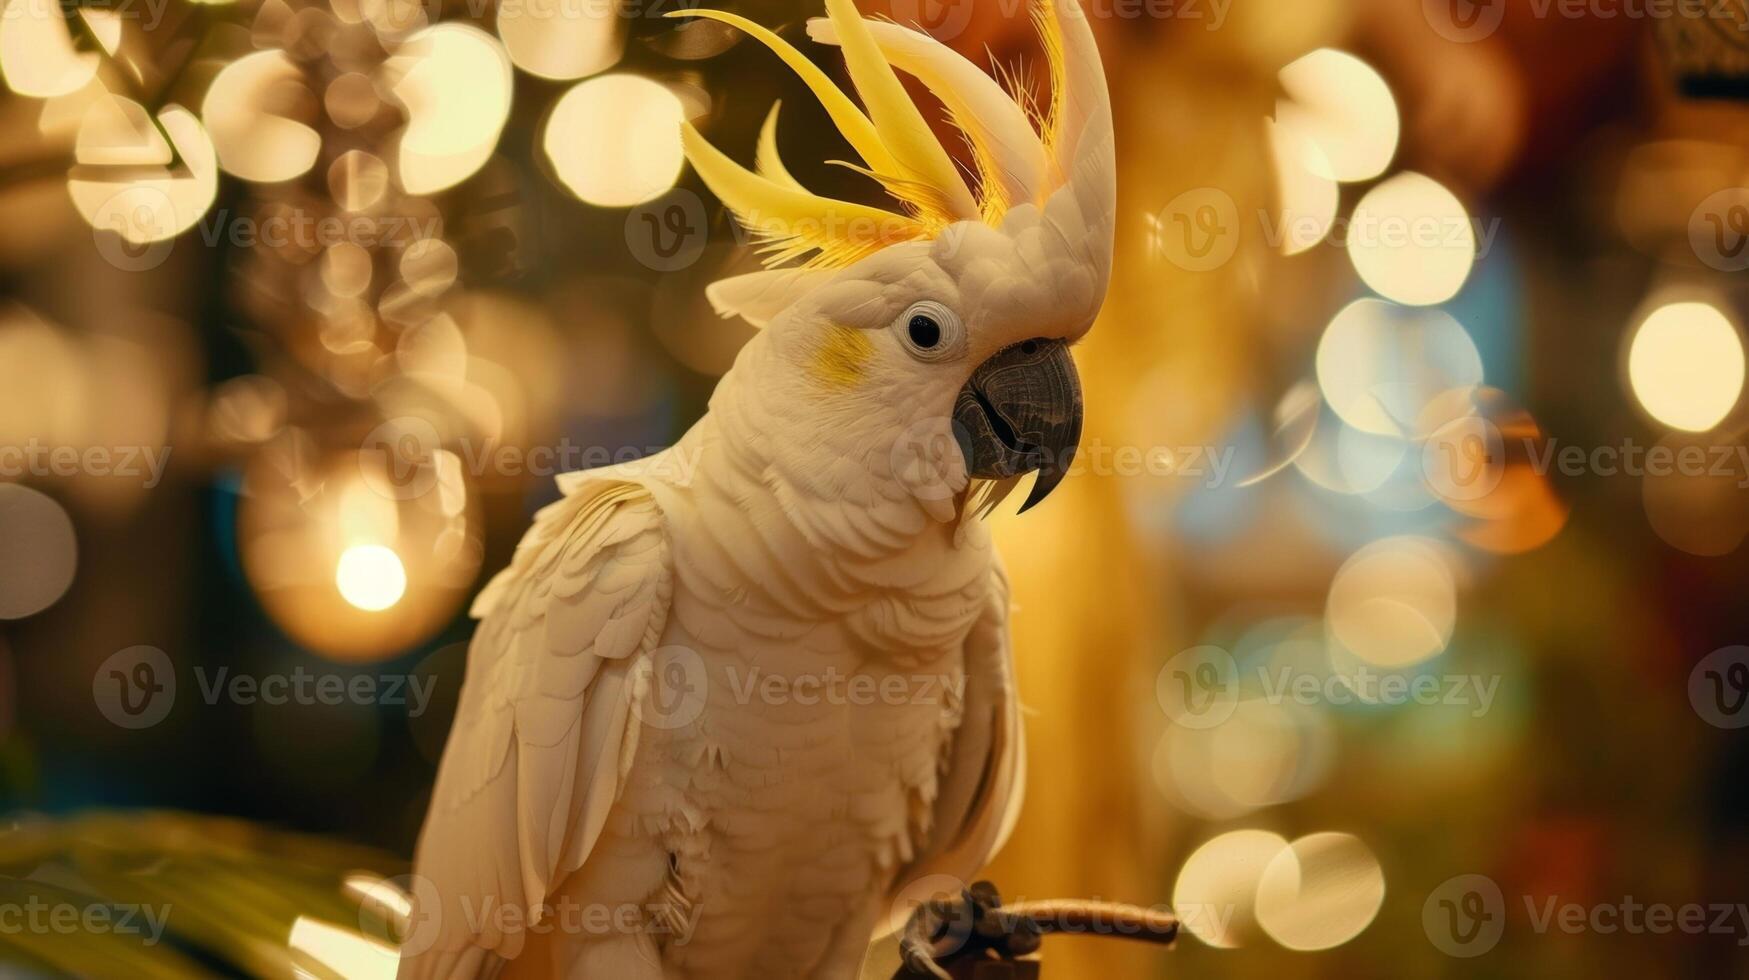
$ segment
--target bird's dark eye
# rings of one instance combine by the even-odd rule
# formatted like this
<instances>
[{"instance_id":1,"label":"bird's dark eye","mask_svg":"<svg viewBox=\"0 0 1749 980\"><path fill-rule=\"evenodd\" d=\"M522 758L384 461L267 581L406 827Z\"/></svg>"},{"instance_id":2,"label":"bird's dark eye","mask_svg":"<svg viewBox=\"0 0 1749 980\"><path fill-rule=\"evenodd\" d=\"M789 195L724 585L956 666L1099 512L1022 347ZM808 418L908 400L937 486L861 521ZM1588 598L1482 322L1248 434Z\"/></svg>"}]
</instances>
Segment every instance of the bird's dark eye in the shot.
<instances>
[{"instance_id":1,"label":"bird's dark eye","mask_svg":"<svg viewBox=\"0 0 1749 980\"><path fill-rule=\"evenodd\" d=\"M965 348L965 328L960 318L953 310L934 300L919 300L908 307L892 323L891 329L895 332L903 347L916 359L926 362L938 362L958 356Z\"/></svg>"},{"instance_id":2,"label":"bird's dark eye","mask_svg":"<svg viewBox=\"0 0 1749 980\"><path fill-rule=\"evenodd\" d=\"M920 350L930 350L936 347L941 341L942 330L940 324L928 315L919 313L912 316L908 323L908 333L913 344Z\"/></svg>"}]
</instances>

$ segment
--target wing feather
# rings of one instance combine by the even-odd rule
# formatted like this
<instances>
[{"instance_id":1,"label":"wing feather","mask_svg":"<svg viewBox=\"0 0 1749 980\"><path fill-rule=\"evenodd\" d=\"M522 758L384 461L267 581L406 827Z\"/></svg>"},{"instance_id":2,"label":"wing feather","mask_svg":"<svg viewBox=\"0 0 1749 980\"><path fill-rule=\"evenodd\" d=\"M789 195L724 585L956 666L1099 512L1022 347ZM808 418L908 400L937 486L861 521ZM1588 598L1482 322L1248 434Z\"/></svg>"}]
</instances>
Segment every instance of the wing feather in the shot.
<instances>
[{"instance_id":1,"label":"wing feather","mask_svg":"<svg viewBox=\"0 0 1749 980\"><path fill-rule=\"evenodd\" d=\"M638 737L632 707L639 676L664 629L671 593L670 556L659 510L649 492L637 484L602 477L567 484L568 496L541 511L510 564L483 592L474 609L484 619L473 642L451 739L445 751L415 860L415 933L409 937L398 975L403 978L473 976L483 951L514 959L546 899L586 861L617 799Z\"/></svg>"}]
</instances>

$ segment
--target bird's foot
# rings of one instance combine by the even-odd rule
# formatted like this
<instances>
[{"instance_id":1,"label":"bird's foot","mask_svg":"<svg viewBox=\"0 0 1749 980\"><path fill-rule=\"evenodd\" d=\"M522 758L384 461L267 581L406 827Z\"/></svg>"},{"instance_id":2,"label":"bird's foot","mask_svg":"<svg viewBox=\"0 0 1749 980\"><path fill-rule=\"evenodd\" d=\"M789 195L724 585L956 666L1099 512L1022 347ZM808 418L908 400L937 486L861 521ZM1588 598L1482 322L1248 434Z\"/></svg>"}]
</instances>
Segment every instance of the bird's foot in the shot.
<instances>
[{"instance_id":1,"label":"bird's foot","mask_svg":"<svg viewBox=\"0 0 1749 980\"><path fill-rule=\"evenodd\" d=\"M1038 924L1032 918L1003 909L998 889L989 881L978 881L955 896L941 896L917 906L901 933L902 977L933 977L950 980L952 976L942 964L965 960L984 959L1012 960L1036 951L1043 936Z\"/></svg>"},{"instance_id":2,"label":"bird's foot","mask_svg":"<svg viewBox=\"0 0 1749 980\"><path fill-rule=\"evenodd\" d=\"M895 979L926 977L950 980L958 973L969 977L971 971L954 969L963 965L990 962L1014 964L1038 950L1046 933L1056 932L1111 935L1170 945L1176 937L1179 922L1169 909L1150 909L1116 903L1070 900L1028 902L1004 907L997 889L990 881L979 881L954 896L941 896L917 906L900 934L901 969ZM1036 964L1024 975L1037 976Z\"/></svg>"}]
</instances>

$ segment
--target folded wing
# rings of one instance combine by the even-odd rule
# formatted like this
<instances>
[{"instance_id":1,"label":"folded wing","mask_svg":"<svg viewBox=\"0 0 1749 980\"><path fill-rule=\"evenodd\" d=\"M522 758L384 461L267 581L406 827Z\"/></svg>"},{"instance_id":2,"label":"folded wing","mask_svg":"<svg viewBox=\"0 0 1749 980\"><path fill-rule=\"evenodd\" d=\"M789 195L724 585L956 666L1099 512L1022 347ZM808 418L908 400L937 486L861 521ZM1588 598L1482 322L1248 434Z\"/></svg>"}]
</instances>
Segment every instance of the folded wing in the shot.
<instances>
[{"instance_id":1,"label":"folded wing","mask_svg":"<svg viewBox=\"0 0 1749 980\"><path fill-rule=\"evenodd\" d=\"M484 589L473 610L483 620L470 649L467 676L416 855L413 917L399 972L402 978L473 976L497 957L513 958L521 951L530 915L589 856L621 788L638 739L634 701L647 683L650 653L659 643L672 593L669 552L656 502L635 482L588 479L539 514L511 564ZM482 914L509 907L518 915Z\"/></svg>"}]
</instances>

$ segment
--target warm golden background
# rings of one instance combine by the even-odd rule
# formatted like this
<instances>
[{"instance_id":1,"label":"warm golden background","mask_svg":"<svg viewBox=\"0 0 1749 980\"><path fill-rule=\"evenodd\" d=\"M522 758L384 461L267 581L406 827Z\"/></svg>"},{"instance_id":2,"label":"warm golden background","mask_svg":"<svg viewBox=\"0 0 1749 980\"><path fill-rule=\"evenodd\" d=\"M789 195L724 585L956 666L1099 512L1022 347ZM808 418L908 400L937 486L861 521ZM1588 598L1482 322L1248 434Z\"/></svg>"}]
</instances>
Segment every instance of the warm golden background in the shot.
<instances>
[{"instance_id":1,"label":"warm golden background","mask_svg":"<svg viewBox=\"0 0 1749 980\"><path fill-rule=\"evenodd\" d=\"M1117 268L1103 316L1079 354L1088 406L1083 470L1034 514L994 517L1016 585L1016 634L1031 756L1030 795L1016 836L990 872L1010 897L1093 896L1211 910L1171 952L1103 940L1052 940L1047 977L1749 976L1749 926L1651 934L1535 927L1528 907L1749 902L1746 661L1724 648L1748 642L1742 319L1749 252L1749 117L1738 81L1694 67L1697 49L1746 50L1735 0L1703 6L1442 0L1099 0L1092 9L1114 98L1120 174ZM7 809L58 814L98 805L152 805L236 815L407 853L417 829L470 632L464 606L554 490L551 473L665 447L696 417L751 328L712 316L702 285L757 261L679 156L681 118L745 161L771 102L783 99L783 157L808 185L866 198L823 114L770 54L721 27L600 0L6 1L0 34L0 772ZM272 705L203 698L196 678L231 671L430 678L433 704ZM901 0L887 12L1038 84L1030 25L1020 0ZM1441 887L1457 875L1485 875L1503 894L1504 937L1477 960L1448 955ZM105 684L157 649L179 677L174 707L154 725L124 728ZM1593 449L1700 446L1709 472L1627 473ZM1471 685L1427 704L1348 696L1357 676ZM731 4L802 45L809 3ZM1258 678L1305 678L1311 696L1273 699ZM1583 451L1573 468L1537 463L1567 446Z\"/></svg>"}]
</instances>

